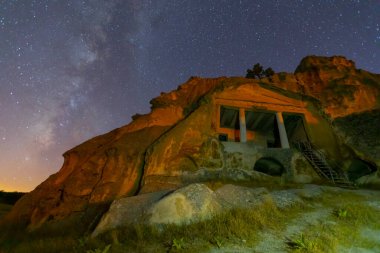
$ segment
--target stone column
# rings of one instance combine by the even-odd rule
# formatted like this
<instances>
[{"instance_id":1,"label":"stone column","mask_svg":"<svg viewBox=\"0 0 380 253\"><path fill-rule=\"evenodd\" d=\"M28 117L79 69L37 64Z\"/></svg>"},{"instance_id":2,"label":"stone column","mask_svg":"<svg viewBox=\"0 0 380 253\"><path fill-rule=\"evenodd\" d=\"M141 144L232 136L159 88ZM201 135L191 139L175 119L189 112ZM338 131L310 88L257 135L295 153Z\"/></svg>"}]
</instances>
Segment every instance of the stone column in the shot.
<instances>
[{"instance_id":1,"label":"stone column","mask_svg":"<svg viewBox=\"0 0 380 253\"><path fill-rule=\"evenodd\" d=\"M245 143L247 141L247 137L246 126L245 112L244 108L240 108L239 111L240 135L240 142Z\"/></svg>"},{"instance_id":2,"label":"stone column","mask_svg":"<svg viewBox=\"0 0 380 253\"><path fill-rule=\"evenodd\" d=\"M290 148L288 139L284 123L283 117L281 112L276 112L276 119L277 121L280 138L281 146L283 148Z\"/></svg>"}]
</instances>

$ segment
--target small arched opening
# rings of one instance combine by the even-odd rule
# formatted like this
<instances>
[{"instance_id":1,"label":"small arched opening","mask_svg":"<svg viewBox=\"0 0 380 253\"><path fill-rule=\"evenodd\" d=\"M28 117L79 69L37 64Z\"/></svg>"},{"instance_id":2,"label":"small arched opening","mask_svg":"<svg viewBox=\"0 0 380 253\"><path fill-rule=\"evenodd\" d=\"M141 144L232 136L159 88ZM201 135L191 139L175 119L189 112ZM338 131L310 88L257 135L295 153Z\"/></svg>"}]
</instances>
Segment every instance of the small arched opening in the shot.
<instances>
[{"instance_id":1,"label":"small arched opening","mask_svg":"<svg viewBox=\"0 0 380 253\"><path fill-rule=\"evenodd\" d=\"M263 157L256 161L255 165L254 166L254 170L259 172L267 174L273 176L280 176L282 175L284 171L284 167L283 166L280 162L273 158L269 157Z\"/></svg>"},{"instance_id":2,"label":"small arched opening","mask_svg":"<svg viewBox=\"0 0 380 253\"><path fill-rule=\"evenodd\" d=\"M376 171L377 170L375 165L369 163L360 159L354 159L349 167L347 172L348 176L351 181L354 181L363 176L368 175Z\"/></svg>"}]
</instances>

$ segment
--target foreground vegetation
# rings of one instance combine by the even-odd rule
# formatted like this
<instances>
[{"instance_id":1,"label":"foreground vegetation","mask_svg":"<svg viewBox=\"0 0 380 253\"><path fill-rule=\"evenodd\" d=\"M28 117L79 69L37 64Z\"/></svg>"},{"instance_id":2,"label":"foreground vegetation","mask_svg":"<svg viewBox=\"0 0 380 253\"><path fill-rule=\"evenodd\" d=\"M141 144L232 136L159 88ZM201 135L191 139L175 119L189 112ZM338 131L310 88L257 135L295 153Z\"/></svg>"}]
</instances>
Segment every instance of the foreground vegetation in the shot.
<instances>
[{"instance_id":1,"label":"foreground vegetation","mask_svg":"<svg viewBox=\"0 0 380 253\"><path fill-rule=\"evenodd\" d=\"M12 205L11 205L0 203L0 219L7 213L9 212L12 207Z\"/></svg>"},{"instance_id":2,"label":"foreground vegetation","mask_svg":"<svg viewBox=\"0 0 380 253\"><path fill-rule=\"evenodd\" d=\"M357 252L356 248L362 248L371 250L375 247L380 248L380 239L376 242L370 242L362 237L362 233L365 228L378 232L380 231L380 214L379 210L367 205L363 197L357 196L350 194L344 194L338 199L331 194L326 194L321 201L325 206L334 207L328 220L319 222L318 224L309 225L303 231L298 234L286 239L289 249L296 252L313 252L317 253L332 252L348 252L351 248L350 252Z\"/></svg>"},{"instance_id":3,"label":"foreground vegetation","mask_svg":"<svg viewBox=\"0 0 380 253\"><path fill-rule=\"evenodd\" d=\"M7 213L11 210L12 206L17 202L17 200L21 198L25 193L19 192L5 192L1 190L0 191L0 219Z\"/></svg>"},{"instance_id":4,"label":"foreground vegetation","mask_svg":"<svg viewBox=\"0 0 380 253\"><path fill-rule=\"evenodd\" d=\"M0 190L0 203L2 204L13 205L26 193L20 192L7 192Z\"/></svg>"},{"instance_id":5,"label":"foreground vegetation","mask_svg":"<svg viewBox=\"0 0 380 253\"><path fill-rule=\"evenodd\" d=\"M84 252L88 253L97 252L101 253L112 252L207 252L211 249L221 252L232 245L238 245L250 253L263 239L262 235L269 232L286 246L286 250L290 252L340 252L342 248L350 247L354 244L364 248L380 247L380 244L364 240L361 236L362 228L380 229L380 214L379 210L369 206L367 197L350 193L340 192L339 194L333 193L324 193L320 196L315 198L304 198L303 204L297 204L284 210L279 210L271 200L267 199L260 207L253 209L234 209L218 215L209 220L181 226L169 225L154 227L142 224L135 225L110 231L95 238L90 238L90 231L81 231L74 221L66 223L64 228L60 225L45 227L31 233L21 231L0 235L0 252ZM327 216L316 224L309 225L299 224L305 227L295 234L283 236L287 226L299 217L305 215L314 210L322 210L327 209L331 210Z\"/></svg>"}]
</instances>

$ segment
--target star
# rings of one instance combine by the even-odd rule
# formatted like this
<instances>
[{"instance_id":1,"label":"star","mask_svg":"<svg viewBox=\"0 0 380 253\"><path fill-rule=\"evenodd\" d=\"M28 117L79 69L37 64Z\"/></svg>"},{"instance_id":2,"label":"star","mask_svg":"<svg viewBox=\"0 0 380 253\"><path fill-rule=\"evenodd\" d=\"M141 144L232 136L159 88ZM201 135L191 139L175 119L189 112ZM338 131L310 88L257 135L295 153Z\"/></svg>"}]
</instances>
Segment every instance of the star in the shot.
<instances>
[{"instance_id":1,"label":"star","mask_svg":"<svg viewBox=\"0 0 380 253\"><path fill-rule=\"evenodd\" d=\"M247 68L258 62L279 71L292 72L305 55L343 55L355 61L358 68L379 73L380 65L379 51L380 33L380 3L376 1L284 1L270 0L266 1L250 0L228 1L211 0L207 1L148 1L120 0L64 1L47 0L43 1L3 1L0 7L0 139L1 151L0 186L9 190L29 191L50 175L58 171L62 164L62 153L90 138L129 123L132 115L148 113L150 109L149 101L161 93L172 90L192 76L214 77L221 76L243 76ZM28 176L21 177L16 174L21 173Z\"/></svg>"}]
</instances>

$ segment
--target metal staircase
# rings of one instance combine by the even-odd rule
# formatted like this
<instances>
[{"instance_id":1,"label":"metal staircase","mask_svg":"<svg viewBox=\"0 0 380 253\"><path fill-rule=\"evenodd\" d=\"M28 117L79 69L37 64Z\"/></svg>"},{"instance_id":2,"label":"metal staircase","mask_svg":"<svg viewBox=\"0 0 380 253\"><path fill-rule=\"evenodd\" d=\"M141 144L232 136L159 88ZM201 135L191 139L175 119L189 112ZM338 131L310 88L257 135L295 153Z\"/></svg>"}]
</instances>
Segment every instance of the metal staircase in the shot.
<instances>
[{"instance_id":1,"label":"metal staircase","mask_svg":"<svg viewBox=\"0 0 380 253\"><path fill-rule=\"evenodd\" d=\"M327 162L325 155L311 144L310 142L307 141L295 142L299 150L309 162L317 173L323 178L328 180L336 186L344 188L355 189L355 185L348 178L344 171L340 170L338 166L335 166L335 169L329 165L333 163L331 161Z\"/></svg>"}]
</instances>

